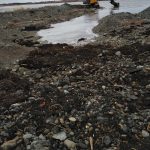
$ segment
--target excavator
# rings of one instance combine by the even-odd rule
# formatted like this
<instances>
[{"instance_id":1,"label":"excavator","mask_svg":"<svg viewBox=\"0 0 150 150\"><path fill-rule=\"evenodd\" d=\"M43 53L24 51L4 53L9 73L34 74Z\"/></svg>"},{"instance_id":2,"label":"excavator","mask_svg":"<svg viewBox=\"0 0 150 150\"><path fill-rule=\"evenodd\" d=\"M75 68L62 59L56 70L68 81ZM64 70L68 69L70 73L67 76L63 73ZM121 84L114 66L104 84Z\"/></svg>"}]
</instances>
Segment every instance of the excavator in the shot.
<instances>
[{"instance_id":1,"label":"excavator","mask_svg":"<svg viewBox=\"0 0 150 150\"><path fill-rule=\"evenodd\" d=\"M83 0L83 4L84 4L90 7L96 8L100 8L98 1L99 0Z\"/></svg>"},{"instance_id":2,"label":"excavator","mask_svg":"<svg viewBox=\"0 0 150 150\"><path fill-rule=\"evenodd\" d=\"M83 4L84 4L90 7L96 8L100 8L98 1L99 0L83 0ZM119 7L119 3L115 2L115 0L110 0L110 2L115 8Z\"/></svg>"}]
</instances>

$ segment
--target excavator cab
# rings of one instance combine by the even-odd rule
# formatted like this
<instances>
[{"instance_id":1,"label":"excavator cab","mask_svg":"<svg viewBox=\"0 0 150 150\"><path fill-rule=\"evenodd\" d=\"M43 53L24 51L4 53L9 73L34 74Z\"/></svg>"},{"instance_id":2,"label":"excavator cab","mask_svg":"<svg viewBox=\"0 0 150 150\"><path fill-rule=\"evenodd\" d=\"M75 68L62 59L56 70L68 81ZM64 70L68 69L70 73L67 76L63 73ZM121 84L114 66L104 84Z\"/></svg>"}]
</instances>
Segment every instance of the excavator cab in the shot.
<instances>
[{"instance_id":1,"label":"excavator cab","mask_svg":"<svg viewBox=\"0 0 150 150\"><path fill-rule=\"evenodd\" d=\"M84 0L83 3L84 4L91 7L95 8L99 8L100 7L98 1L99 0Z\"/></svg>"}]
</instances>

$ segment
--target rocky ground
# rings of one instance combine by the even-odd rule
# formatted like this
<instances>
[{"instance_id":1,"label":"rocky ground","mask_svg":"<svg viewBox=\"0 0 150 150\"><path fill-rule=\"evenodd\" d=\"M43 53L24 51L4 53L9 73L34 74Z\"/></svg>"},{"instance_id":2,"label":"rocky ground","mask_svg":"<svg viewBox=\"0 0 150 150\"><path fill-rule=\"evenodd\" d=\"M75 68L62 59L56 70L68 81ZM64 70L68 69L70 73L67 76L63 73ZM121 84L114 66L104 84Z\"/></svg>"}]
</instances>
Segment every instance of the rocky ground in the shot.
<instances>
[{"instance_id":1,"label":"rocky ground","mask_svg":"<svg viewBox=\"0 0 150 150\"><path fill-rule=\"evenodd\" d=\"M96 43L79 47L75 47L64 44L58 44L54 45L50 44L37 46L35 50L31 51L28 56L18 62L9 69L2 69L0 72L0 139L1 149L30 150L49 150L53 149L60 150L81 150L85 149L96 150L125 150L129 149L134 150L148 150L150 145L150 56L149 33L150 25L148 15L150 8L137 15L125 14L119 14L104 18L103 23L98 25L94 30L101 35ZM116 26L114 30L111 25L113 18L115 18L113 22ZM106 29L101 30L103 25ZM109 37L109 41L105 40Z\"/></svg>"}]
</instances>

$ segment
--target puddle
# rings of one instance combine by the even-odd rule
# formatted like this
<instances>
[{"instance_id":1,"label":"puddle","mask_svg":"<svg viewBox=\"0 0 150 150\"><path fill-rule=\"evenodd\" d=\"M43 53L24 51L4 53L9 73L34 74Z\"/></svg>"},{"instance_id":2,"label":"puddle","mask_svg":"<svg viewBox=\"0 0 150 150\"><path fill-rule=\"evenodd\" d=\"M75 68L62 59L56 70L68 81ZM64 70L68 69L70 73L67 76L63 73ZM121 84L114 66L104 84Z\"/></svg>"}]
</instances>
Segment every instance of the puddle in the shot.
<instances>
[{"instance_id":1,"label":"puddle","mask_svg":"<svg viewBox=\"0 0 150 150\"><path fill-rule=\"evenodd\" d=\"M88 15L82 16L74 19L70 21L65 22L52 25L53 28L39 31L38 34L40 36L44 36L41 39L41 41L48 41L48 43L66 43L73 44L77 43L77 42L80 38L84 38L88 40L97 35L92 32L92 27L97 25L98 16L97 14L95 15L91 15L93 16Z\"/></svg>"},{"instance_id":2,"label":"puddle","mask_svg":"<svg viewBox=\"0 0 150 150\"><path fill-rule=\"evenodd\" d=\"M66 43L74 45L78 45L79 44L78 40L82 38L86 38L85 43L90 42L97 35L92 32L93 27L97 25L99 20L104 17L110 14L116 13L123 12L137 13L143 10L149 6L150 6L150 1L148 0L143 0L141 4L141 0L130 0L126 1L122 0L119 0L120 4L120 8L115 10L113 10L113 8L109 1L100 1L100 6L104 7L104 9L98 9L96 13L93 15L85 15L71 20L66 22L55 24L52 25L53 28L47 29L42 30L38 32L38 36L40 36L41 37L40 42L55 43Z\"/></svg>"}]
</instances>

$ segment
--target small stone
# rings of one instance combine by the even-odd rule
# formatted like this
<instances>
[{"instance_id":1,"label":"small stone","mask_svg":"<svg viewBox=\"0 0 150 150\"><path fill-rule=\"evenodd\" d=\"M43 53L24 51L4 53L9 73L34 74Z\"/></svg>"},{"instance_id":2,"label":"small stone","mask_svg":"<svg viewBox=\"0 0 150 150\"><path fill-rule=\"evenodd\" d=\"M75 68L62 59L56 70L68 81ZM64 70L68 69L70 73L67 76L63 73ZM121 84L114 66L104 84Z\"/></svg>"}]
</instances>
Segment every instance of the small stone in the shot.
<instances>
[{"instance_id":1,"label":"small stone","mask_svg":"<svg viewBox=\"0 0 150 150\"><path fill-rule=\"evenodd\" d=\"M146 84L146 89L150 89L150 84L148 84L147 86Z\"/></svg>"},{"instance_id":2,"label":"small stone","mask_svg":"<svg viewBox=\"0 0 150 150\"><path fill-rule=\"evenodd\" d=\"M101 52L98 56L98 57L102 57L103 54Z\"/></svg>"},{"instance_id":3,"label":"small stone","mask_svg":"<svg viewBox=\"0 0 150 150\"><path fill-rule=\"evenodd\" d=\"M69 117L69 121L74 122L76 122L76 118L72 117Z\"/></svg>"},{"instance_id":4,"label":"small stone","mask_svg":"<svg viewBox=\"0 0 150 150\"><path fill-rule=\"evenodd\" d=\"M46 140L46 138L41 134L40 133L39 139L42 140Z\"/></svg>"},{"instance_id":5,"label":"small stone","mask_svg":"<svg viewBox=\"0 0 150 150\"><path fill-rule=\"evenodd\" d=\"M49 124L54 122L53 118L50 117L46 119L46 123Z\"/></svg>"},{"instance_id":6,"label":"small stone","mask_svg":"<svg viewBox=\"0 0 150 150\"><path fill-rule=\"evenodd\" d=\"M44 134L47 134L51 131L49 129L45 129L44 132Z\"/></svg>"},{"instance_id":7,"label":"small stone","mask_svg":"<svg viewBox=\"0 0 150 150\"><path fill-rule=\"evenodd\" d=\"M31 145L27 145L27 150L30 150L31 149Z\"/></svg>"},{"instance_id":8,"label":"small stone","mask_svg":"<svg viewBox=\"0 0 150 150\"><path fill-rule=\"evenodd\" d=\"M65 119L61 118L59 119L61 124L64 124L64 120Z\"/></svg>"},{"instance_id":9,"label":"small stone","mask_svg":"<svg viewBox=\"0 0 150 150\"><path fill-rule=\"evenodd\" d=\"M149 134L146 130L142 130L142 135L144 138L149 137Z\"/></svg>"},{"instance_id":10,"label":"small stone","mask_svg":"<svg viewBox=\"0 0 150 150\"><path fill-rule=\"evenodd\" d=\"M32 142L31 145L31 150L49 150L48 146L49 148L49 142L45 140L46 141L41 140L43 141L39 140L36 140Z\"/></svg>"},{"instance_id":11,"label":"small stone","mask_svg":"<svg viewBox=\"0 0 150 150\"><path fill-rule=\"evenodd\" d=\"M72 150L76 150L76 143L70 140L66 139L64 142L64 143L67 147L68 149Z\"/></svg>"},{"instance_id":12,"label":"small stone","mask_svg":"<svg viewBox=\"0 0 150 150\"><path fill-rule=\"evenodd\" d=\"M126 139L127 135L125 134L123 134L121 135L122 139Z\"/></svg>"},{"instance_id":13,"label":"small stone","mask_svg":"<svg viewBox=\"0 0 150 150\"><path fill-rule=\"evenodd\" d=\"M29 133L27 133L23 135L23 138L24 140L33 138L33 135Z\"/></svg>"},{"instance_id":14,"label":"small stone","mask_svg":"<svg viewBox=\"0 0 150 150\"><path fill-rule=\"evenodd\" d=\"M121 56L121 52L119 51L118 51L114 54L119 57Z\"/></svg>"},{"instance_id":15,"label":"small stone","mask_svg":"<svg viewBox=\"0 0 150 150\"><path fill-rule=\"evenodd\" d=\"M106 86L103 85L102 88L104 91L106 88Z\"/></svg>"},{"instance_id":16,"label":"small stone","mask_svg":"<svg viewBox=\"0 0 150 150\"><path fill-rule=\"evenodd\" d=\"M72 132L68 133L72 136L74 135L74 132Z\"/></svg>"},{"instance_id":17,"label":"small stone","mask_svg":"<svg viewBox=\"0 0 150 150\"><path fill-rule=\"evenodd\" d=\"M123 124L120 124L120 127L124 133L127 133L128 132L128 128L127 125Z\"/></svg>"},{"instance_id":18,"label":"small stone","mask_svg":"<svg viewBox=\"0 0 150 150\"><path fill-rule=\"evenodd\" d=\"M15 137L13 140L7 141L1 145L0 149L4 150L8 150L13 149L19 144L22 142L22 138L18 137Z\"/></svg>"},{"instance_id":19,"label":"small stone","mask_svg":"<svg viewBox=\"0 0 150 150\"><path fill-rule=\"evenodd\" d=\"M65 90L64 89L64 94L69 94L69 91Z\"/></svg>"},{"instance_id":20,"label":"small stone","mask_svg":"<svg viewBox=\"0 0 150 150\"><path fill-rule=\"evenodd\" d=\"M66 133L63 131L61 132L60 132L56 134L53 135L52 138L62 141L66 139L67 137Z\"/></svg>"},{"instance_id":21,"label":"small stone","mask_svg":"<svg viewBox=\"0 0 150 150\"><path fill-rule=\"evenodd\" d=\"M54 123L57 124L59 123L59 120L57 118Z\"/></svg>"},{"instance_id":22,"label":"small stone","mask_svg":"<svg viewBox=\"0 0 150 150\"><path fill-rule=\"evenodd\" d=\"M111 144L111 138L109 136L105 136L103 139L104 144L107 146Z\"/></svg>"}]
</instances>

